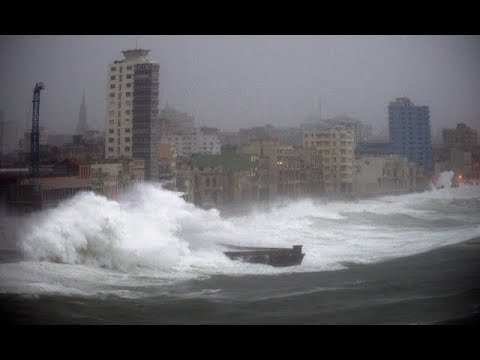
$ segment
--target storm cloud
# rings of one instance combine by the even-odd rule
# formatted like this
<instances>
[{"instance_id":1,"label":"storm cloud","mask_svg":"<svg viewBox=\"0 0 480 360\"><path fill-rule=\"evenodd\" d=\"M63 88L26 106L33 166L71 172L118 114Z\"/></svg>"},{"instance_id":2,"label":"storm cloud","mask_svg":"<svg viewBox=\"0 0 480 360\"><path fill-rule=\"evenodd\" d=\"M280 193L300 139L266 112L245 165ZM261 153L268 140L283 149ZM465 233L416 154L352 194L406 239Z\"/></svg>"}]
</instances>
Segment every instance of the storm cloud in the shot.
<instances>
[{"instance_id":1,"label":"storm cloud","mask_svg":"<svg viewBox=\"0 0 480 360\"><path fill-rule=\"evenodd\" d=\"M408 96L417 104L430 106L433 135L443 128L462 122L480 130L480 36L139 36L120 35L112 36L0 36L0 108L5 110L5 117L22 125L30 123L32 90L36 81L45 81L46 89L42 94L41 121L51 133L71 133L76 126L82 93L85 88L89 124L91 128L103 129L104 125L107 65L114 60L123 58L120 51L135 47L151 49L150 59L160 64L161 105L165 103L195 116L197 125L213 126L228 130L236 130L241 127L270 124L278 126L299 125L309 114L317 113L320 100L323 117L346 114L378 128L387 128L387 104L399 96Z\"/></svg>"}]
</instances>

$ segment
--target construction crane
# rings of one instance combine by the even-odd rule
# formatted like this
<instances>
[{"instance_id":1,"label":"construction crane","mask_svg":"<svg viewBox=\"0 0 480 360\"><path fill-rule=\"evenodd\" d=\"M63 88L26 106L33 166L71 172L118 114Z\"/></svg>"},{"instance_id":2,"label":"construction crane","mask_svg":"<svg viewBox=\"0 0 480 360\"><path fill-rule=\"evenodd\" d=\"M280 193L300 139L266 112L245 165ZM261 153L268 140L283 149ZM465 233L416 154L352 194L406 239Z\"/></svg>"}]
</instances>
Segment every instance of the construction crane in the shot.
<instances>
[{"instance_id":1,"label":"construction crane","mask_svg":"<svg viewBox=\"0 0 480 360\"><path fill-rule=\"evenodd\" d=\"M39 130L39 119L40 97L40 92L45 88L43 82L36 83L33 92L33 107L32 120L31 143L31 174L33 178L37 179L39 176L39 162L40 156L39 139L40 135Z\"/></svg>"}]
</instances>

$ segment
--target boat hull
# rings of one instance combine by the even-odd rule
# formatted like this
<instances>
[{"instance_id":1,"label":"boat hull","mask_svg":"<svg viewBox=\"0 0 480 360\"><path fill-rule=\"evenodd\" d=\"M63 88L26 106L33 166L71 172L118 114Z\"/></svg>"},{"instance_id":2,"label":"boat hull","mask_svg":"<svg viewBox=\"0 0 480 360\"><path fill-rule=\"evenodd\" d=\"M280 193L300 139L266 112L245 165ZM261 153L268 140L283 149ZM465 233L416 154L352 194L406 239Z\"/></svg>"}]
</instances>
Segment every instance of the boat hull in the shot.
<instances>
[{"instance_id":1,"label":"boat hull","mask_svg":"<svg viewBox=\"0 0 480 360\"><path fill-rule=\"evenodd\" d=\"M240 251L228 251L223 253L231 259L234 260L257 264L263 264L278 267L285 267L299 265L301 264L305 255L301 251L301 246L295 246L291 249L275 248L256 248L246 247ZM241 250L243 248L238 247L234 247Z\"/></svg>"}]
</instances>

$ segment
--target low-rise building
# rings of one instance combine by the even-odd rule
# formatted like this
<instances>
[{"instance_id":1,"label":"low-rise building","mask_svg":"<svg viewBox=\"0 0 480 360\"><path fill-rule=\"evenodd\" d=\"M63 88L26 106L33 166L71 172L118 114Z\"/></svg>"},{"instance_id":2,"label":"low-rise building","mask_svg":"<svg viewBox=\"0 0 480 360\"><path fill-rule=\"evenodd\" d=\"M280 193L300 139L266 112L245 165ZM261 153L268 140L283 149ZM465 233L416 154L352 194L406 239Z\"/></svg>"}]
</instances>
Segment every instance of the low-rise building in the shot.
<instances>
[{"instance_id":1,"label":"low-rise building","mask_svg":"<svg viewBox=\"0 0 480 360\"><path fill-rule=\"evenodd\" d=\"M167 180L172 178L175 172L175 170L177 155L175 148L175 145L171 144L159 144L158 147L159 171L159 180Z\"/></svg>"},{"instance_id":2,"label":"low-rise building","mask_svg":"<svg viewBox=\"0 0 480 360\"><path fill-rule=\"evenodd\" d=\"M227 152L219 155L197 155L186 161L179 164L176 171L176 190L184 192L186 200L200 206L208 207L225 205L229 203L247 201L253 199L252 189L253 167L254 165L249 155L232 152Z\"/></svg>"},{"instance_id":3,"label":"low-rise building","mask_svg":"<svg viewBox=\"0 0 480 360\"><path fill-rule=\"evenodd\" d=\"M262 139L252 140L246 145L242 147L241 152L250 155L254 164L253 193L254 193L253 197L257 200L267 200L275 198L277 196L278 188L278 150L280 145L277 139L270 139Z\"/></svg>"},{"instance_id":4,"label":"low-rise building","mask_svg":"<svg viewBox=\"0 0 480 360\"><path fill-rule=\"evenodd\" d=\"M414 162L410 162L404 157L393 155L367 155L359 156L356 160L356 171L355 194L361 196L400 193L423 190L424 185L422 168Z\"/></svg>"},{"instance_id":5,"label":"low-rise building","mask_svg":"<svg viewBox=\"0 0 480 360\"><path fill-rule=\"evenodd\" d=\"M220 154L221 150L220 140L218 135L218 131L207 128L195 128L191 130L173 133L167 133L163 135L160 142L163 144L167 144L174 145L177 155L183 157L188 157L194 154L206 154L213 155Z\"/></svg>"},{"instance_id":6,"label":"low-rise building","mask_svg":"<svg viewBox=\"0 0 480 360\"><path fill-rule=\"evenodd\" d=\"M11 184L8 189L7 202L10 210L15 213L22 213L36 211L54 207L61 201L65 200L72 197L78 193L84 191L91 191L92 187L89 179L76 176L54 176L50 177L41 177L38 179L30 179L32 178L21 179L14 184Z\"/></svg>"},{"instance_id":7,"label":"low-rise building","mask_svg":"<svg viewBox=\"0 0 480 360\"><path fill-rule=\"evenodd\" d=\"M457 148L465 150L471 150L477 145L478 137L477 131L462 123L458 123L455 129L443 129L442 133L444 145L450 148Z\"/></svg>"},{"instance_id":8,"label":"low-rise building","mask_svg":"<svg viewBox=\"0 0 480 360\"><path fill-rule=\"evenodd\" d=\"M306 168L305 159L302 153L302 149L292 147L294 146L283 145L278 148L278 158L277 162L278 166L278 195L289 197L298 197L305 192L306 174Z\"/></svg>"}]
</instances>

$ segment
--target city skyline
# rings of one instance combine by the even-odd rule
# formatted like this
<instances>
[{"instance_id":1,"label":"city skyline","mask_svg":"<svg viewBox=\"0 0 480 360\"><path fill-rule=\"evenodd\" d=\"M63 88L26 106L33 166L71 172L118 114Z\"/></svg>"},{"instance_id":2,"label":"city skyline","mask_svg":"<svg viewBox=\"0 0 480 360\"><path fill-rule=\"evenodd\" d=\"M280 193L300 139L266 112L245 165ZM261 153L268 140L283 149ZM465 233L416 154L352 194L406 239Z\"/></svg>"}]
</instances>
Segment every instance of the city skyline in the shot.
<instances>
[{"instance_id":1,"label":"city skyline","mask_svg":"<svg viewBox=\"0 0 480 360\"><path fill-rule=\"evenodd\" d=\"M318 112L320 100L323 118L346 114L382 130L388 127L387 105L393 99L404 96L431 108L432 137L438 136L440 130L461 122L478 129L480 107L475 96L480 91L478 66L480 43L478 36L143 36L138 41L138 48L151 49L151 56L160 64L160 104L162 108L167 101L171 106L194 115L198 125L214 126L224 130L235 130L257 125L292 126L299 125L308 115ZM0 48L4 55L0 62L0 69L5 80L0 87L0 108L4 109L8 119L21 126L29 121L31 114L31 89L35 81L45 81L46 86L41 111L41 122L53 132L69 133L74 131L78 117L78 101L85 87L89 116L89 125L93 128L104 130L104 90L107 82L106 71L109 63L123 50L134 48L137 41L135 36L0 36Z\"/></svg>"}]
</instances>

